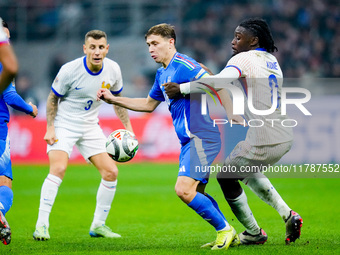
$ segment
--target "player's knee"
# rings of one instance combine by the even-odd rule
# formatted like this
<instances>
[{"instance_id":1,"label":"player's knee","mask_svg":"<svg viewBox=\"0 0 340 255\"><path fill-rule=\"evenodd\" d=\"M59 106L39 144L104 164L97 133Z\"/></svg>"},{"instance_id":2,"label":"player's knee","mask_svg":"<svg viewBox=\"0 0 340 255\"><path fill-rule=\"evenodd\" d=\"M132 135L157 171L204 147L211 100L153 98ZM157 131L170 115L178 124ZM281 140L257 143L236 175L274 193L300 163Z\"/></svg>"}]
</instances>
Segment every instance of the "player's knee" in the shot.
<instances>
[{"instance_id":1,"label":"player's knee","mask_svg":"<svg viewBox=\"0 0 340 255\"><path fill-rule=\"evenodd\" d=\"M175 186L175 191L177 196L182 199L184 196L185 198L185 190L179 187Z\"/></svg>"},{"instance_id":2,"label":"player's knee","mask_svg":"<svg viewBox=\"0 0 340 255\"><path fill-rule=\"evenodd\" d=\"M196 192L195 190L191 190L190 188L183 185L176 185L175 187L175 191L177 195L180 199L186 203L189 203L192 199L194 195Z\"/></svg>"},{"instance_id":3,"label":"player's knee","mask_svg":"<svg viewBox=\"0 0 340 255\"><path fill-rule=\"evenodd\" d=\"M118 174L118 169L116 168L112 168L109 170L103 171L102 176L103 179L107 181L113 181L117 180Z\"/></svg>"},{"instance_id":4,"label":"player's knee","mask_svg":"<svg viewBox=\"0 0 340 255\"><path fill-rule=\"evenodd\" d=\"M54 165L50 167L50 174L54 175L60 178L60 179L64 179L62 178L64 177L67 166L67 164L57 164L59 165Z\"/></svg>"},{"instance_id":5,"label":"player's knee","mask_svg":"<svg viewBox=\"0 0 340 255\"><path fill-rule=\"evenodd\" d=\"M9 177L2 175L0 177L0 186L6 186L10 188L12 188L12 181Z\"/></svg>"}]
</instances>

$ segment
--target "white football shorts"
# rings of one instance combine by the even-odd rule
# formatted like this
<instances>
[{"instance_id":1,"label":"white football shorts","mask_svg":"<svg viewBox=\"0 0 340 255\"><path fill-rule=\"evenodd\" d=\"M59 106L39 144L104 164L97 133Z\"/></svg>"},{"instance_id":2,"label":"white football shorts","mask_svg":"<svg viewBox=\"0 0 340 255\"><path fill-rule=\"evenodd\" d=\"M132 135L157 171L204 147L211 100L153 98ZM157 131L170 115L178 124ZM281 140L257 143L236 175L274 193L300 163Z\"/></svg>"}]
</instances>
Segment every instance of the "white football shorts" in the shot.
<instances>
[{"instance_id":1,"label":"white football shorts","mask_svg":"<svg viewBox=\"0 0 340 255\"><path fill-rule=\"evenodd\" d=\"M290 149L293 142L291 141L283 143L271 145L255 146L250 145L247 141L240 141L235 147L225 160L224 164L227 170L229 165L229 170L233 165L237 170L235 175L241 177L246 177L252 173L246 166L260 166L255 168L260 170L262 166L267 166L272 165L279 161Z\"/></svg>"},{"instance_id":2,"label":"white football shorts","mask_svg":"<svg viewBox=\"0 0 340 255\"><path fill-rule=\"evenodd\" d=\"M52 150L61 150L66 152L70 158L72 152L74 144L87 162L90 157L101 153L106 152L106 141L107 139L99 125L96 125L89 129L84 130L80 130L77 132L73 130L68 129L61 127L55 127L56 136L58 140L55 144L51 145L47 145L47 153Z\"/></svg>"}]
</instances>

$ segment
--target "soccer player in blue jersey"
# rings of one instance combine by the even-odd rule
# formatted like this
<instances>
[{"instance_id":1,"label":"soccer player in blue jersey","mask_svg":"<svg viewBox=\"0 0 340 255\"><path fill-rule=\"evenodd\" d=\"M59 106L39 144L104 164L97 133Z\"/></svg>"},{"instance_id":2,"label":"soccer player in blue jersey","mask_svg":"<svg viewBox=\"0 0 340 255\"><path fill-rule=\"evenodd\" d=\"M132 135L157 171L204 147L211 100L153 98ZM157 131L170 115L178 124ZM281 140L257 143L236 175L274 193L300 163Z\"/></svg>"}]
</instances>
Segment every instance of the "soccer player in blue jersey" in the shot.
<instances>
[{"instance_id":1,"label":"soccer player in blue jersey","mask_svg":"<svg viewBox=\"0 0 340 255\"><path fill-rule=\"evenodd\" d=\"M173 120L174 127L181 144L181 149L178 178L175 186L175 190L179 198L216 229L217 235L213 250L227 249L233 240L235 239L234 243L238 243L238 237L234 228L229 225L222 213L219 209L217 203L211 196L203 191L208 181L209 173L201 171L197 171L197 165L201 170L210 165L220 151L220 134L217 127L213 128L212 121L208 115L204 115L198 114L193 116L193 112L198 111L200 114L201 108L200 97L191 96L181 96L174 99L169 99L166 94L162 85L167 82L188 82L203 77L208 73L193 59L185 55L178 52L175 47L176 37L174 27L168 24L160 24L150 28L145 37L151 57L158 63L163 64L157 71L155 81L151 90L147 98L125 98L127 97L114 98L110 91L106 89L99 89L97 96L97 100L102 99L108 103L118 105L134 111L148 112L152 112L162 101L166 101Z\"/></svg>"},{"instance_id":2,"label":"soccer player in blue jersey","mask_svg":"<svg viewBox=\"0 0 340 255\"><path fill-rule=\"evenodd\" d=\"M10 243L11 239L11 231L7 221L5 215L8 211L12 205L13 198L12 185L12 178L13 180L12 172L10 154L10 144L9 140L7 123L9 122L10 118L9 111L7 105L9 105L13 108L31 115L33 118L37 116L38 112L37 107L31 103L27 104L17 93L13 81L0 95L0 238L2 242L6 245ZM2 22L4 32L6 33L9 39L10 35L7 24L4 22ZM2 63L0 63L0 71L2 71Z\"/></svg>"}]
</instances>

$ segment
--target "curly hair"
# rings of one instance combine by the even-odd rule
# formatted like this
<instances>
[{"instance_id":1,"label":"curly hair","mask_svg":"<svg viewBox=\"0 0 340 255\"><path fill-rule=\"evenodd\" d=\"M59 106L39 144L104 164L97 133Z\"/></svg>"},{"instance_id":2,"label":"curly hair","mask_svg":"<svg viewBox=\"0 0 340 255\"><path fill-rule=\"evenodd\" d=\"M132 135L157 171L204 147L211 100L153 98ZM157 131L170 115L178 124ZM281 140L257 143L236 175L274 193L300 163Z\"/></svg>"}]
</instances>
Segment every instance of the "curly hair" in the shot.
<instances>
[{"instance_id":1,"label":"curly hair","mask_svg":"<svg viewBox=\"0 0 340 255\"><path fill-rule=\"evenodd\" d=\"M262 19L258 18L252 18L245 20L240 23L239 26L243 27L247 30L253 34L251 35L258 37L259 41L259 46L267 50L267 52L271 53L275 51L278 51L277 47L276 47L269 27L266 21Z\"/></svg>"}]
</instances>

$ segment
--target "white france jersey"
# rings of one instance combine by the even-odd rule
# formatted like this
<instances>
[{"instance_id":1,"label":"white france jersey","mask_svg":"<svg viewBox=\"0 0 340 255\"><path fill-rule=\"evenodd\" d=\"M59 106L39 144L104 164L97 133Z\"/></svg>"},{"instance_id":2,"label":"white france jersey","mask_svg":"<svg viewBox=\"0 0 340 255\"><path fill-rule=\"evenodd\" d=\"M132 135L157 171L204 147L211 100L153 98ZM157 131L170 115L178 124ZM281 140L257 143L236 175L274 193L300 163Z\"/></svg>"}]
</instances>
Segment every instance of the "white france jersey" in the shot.
<instances>
[{"instance_id":1,"label":"white france jersey","mask_svg":"<svg viewBox=\"0 0 340 255\"><path fill-rule=\"evenodd\" d=\"M271 108L273 104L273 98L276 97L278 102L277 107L274 112L268 115L258 115L251 112L246 101L245 102L245 117L248 122L250 121L249 129L247 133L246 141L251 145L256 146L276 144L291 141L293 140L293 133L292 128L281 125L281 121L288 119L286 115L281 115L281 111L280 102L283 78L282 72L276 57L261 48L240 53L230 59L226 67L233 66L239 70L240 74L240 78L232 83L240 88L246 96L245 99L246 100L251 89L252 94L252 104L256 110L267 110ZM289 126L295 124L287 121L284 125ZM276 87L277 93L272 89ZM251 125L256 126L262 126L260 127L251 127Z\"/></svg>"},{"instance_id":2,"label":"white france jersey","mask_svg":"<svg viewBox=\"0 0 340 255\"><path fill-rule=\"evenodd\" d=\"M114 94L118 94L123 90L123 85L121 71L119 65L114 61L107 58L104 58L102 69L97 73L92 73L86 65L86 57L81 57L62 66L52 85L52 90L56 95L60 97L57 114L55 118L54 125L59 127L63 127L77 131L80 128L88 128L98 123L99 106L104 102L102 100L98 101L96 99L98 89L103 88L107 88Z\"/></svg>"},{"instance_id":3,"label":"white france jersey","mask_svg":"<svg viewBox=\"0 0 340 255\"><path fill-rule=\"evenodd\" d=\"M6 34L3 29L2 20L0 17L0 46L5 43L8 43L8 39Z\"/></svg>"}]
</instances>

